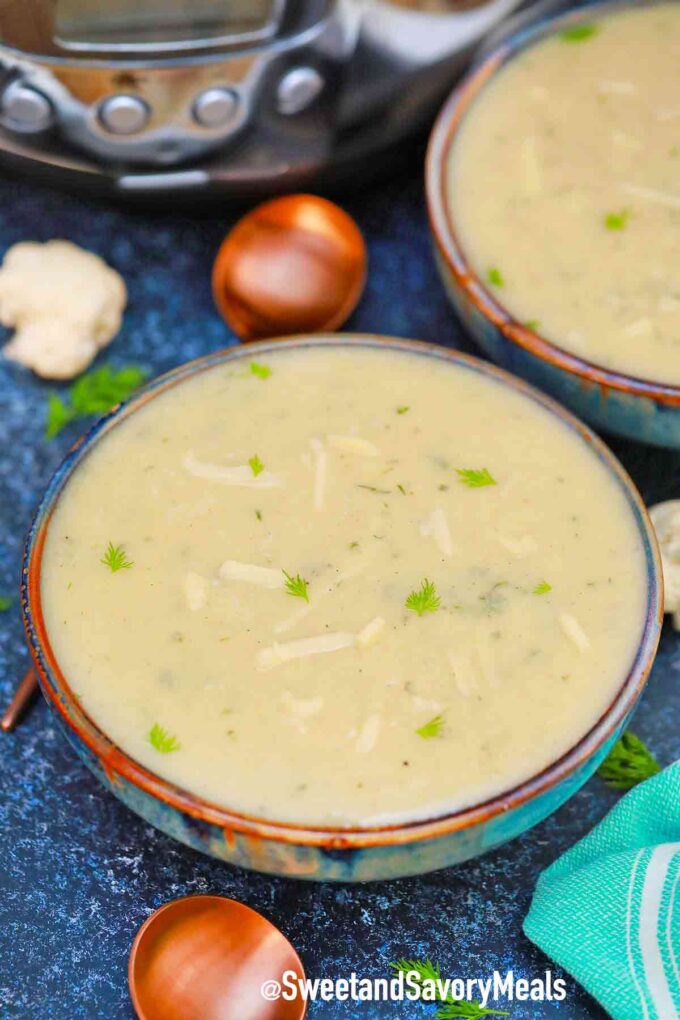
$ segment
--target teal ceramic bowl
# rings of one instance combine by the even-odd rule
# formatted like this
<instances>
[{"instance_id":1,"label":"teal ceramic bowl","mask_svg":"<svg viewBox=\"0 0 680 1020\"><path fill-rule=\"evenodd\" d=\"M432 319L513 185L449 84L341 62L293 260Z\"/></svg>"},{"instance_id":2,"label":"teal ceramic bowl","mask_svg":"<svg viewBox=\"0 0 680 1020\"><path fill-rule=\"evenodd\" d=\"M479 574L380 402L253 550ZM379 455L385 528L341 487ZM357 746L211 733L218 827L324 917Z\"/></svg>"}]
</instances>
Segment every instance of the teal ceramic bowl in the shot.
<instances>
[{"instance_id":1,"label":"teal ceramic bowl","mask_svg":"<svg viewBox=\"0 0 680 1020\"><path fill-rule=\"evenodd\" d=\"M441 110L430 139L426 165L426 189L429 214L437 262L449 298L469 331L488 355L504 367L543 388L597 428L655 445L680 449L680 386L668 385L617 373L570 353L513 318L472 267L458 238L447 184L447 161L459 128L475 100L489 81L515 56L539 40L581 22L590 22L602 14L634 5L628 0L587 6L532 27L506 40L464 79Z\"/></svg>"},{"instance_id":2,"label":"teal ceramic bowl","mask_svg":"<svg viewBox=\"0 0 680 1020\"><path fill-rule=\"evenodd\" d=\"M337 881L363 881L393 878L436 870L475 857L529 829L555 810L591 776L626 725L642 691L656 651L663 610L658 552L649 519L634 485L605 445L589 430L550 399L510 375L479 360L431 344L377 337L336 336L286 339L237 347L191 362L154 381L138 395L103 419L73 448L55 474L39 506L26 543L22 581L22 606L27 636L44 695L79 755L108 790L149 823L193 848L239 866L289 877ZM460 365L464 370L489 376L546 409L589 446L620 487L634 517L646 557L647 581L645 620L639 647L608 710L571 750L538 775L492 799L466 809L405 824L370 828L313 828L243 815L202 799L152 773L116 746L83 709L55 656L45 624L41 603L42 555L52 516L67 483L94 447L108 433L162 393L215 366L265 356L270 352L323 344L393 349Z\"/></svg>"}]
</instances>

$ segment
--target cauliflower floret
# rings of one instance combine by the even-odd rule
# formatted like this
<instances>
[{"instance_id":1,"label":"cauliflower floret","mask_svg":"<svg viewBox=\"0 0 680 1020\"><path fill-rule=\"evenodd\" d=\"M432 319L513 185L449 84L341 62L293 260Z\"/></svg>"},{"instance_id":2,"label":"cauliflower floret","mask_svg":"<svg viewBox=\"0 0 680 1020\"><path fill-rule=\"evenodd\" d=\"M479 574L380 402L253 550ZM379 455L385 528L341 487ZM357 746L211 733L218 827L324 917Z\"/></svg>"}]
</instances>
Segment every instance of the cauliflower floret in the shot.
<instances>
[{"instance_id":1,"label":"cauliflower floret","mask_svg":"<svg viewBox=\"0 0 680 1020\"><path fill-rule=\"evenodd\" d=\"M65 379L78 375L90 364L100 349L107 345L118 332L127 297L124 279L98 256L68 241L54 240L45 243L21 242L8 249L0 271L0 323L16 330L4 349L4 354L46 378Z\"/></svg>"},{"instance_id":2,"label":"cauliflower floret","mask_svg":"<svg viewBox=\"0 0 680 1020\"><path fill-rule=\"evenodd\" d=\"M680 500L671 500L656 505L649 509L649 514L659 543L663 572L665 604L665 611L673 615L673 625L676 630L680 630Z\"/></svg>"}]
</instances>

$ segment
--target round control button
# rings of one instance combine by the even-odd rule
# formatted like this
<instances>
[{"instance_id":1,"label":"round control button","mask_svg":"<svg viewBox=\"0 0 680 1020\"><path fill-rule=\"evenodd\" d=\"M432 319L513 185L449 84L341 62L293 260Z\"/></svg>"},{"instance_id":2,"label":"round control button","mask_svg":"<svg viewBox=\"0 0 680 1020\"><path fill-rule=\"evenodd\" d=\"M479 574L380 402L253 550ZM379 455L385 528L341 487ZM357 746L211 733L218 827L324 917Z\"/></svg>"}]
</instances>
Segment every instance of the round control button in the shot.
<instances>
[{"instance_id":1,"label":"round control button","mask_svg":"<svg viewBox=\"0 0 680 1020\"><path fill-rule=\"evenodd\" d=\"M40 92L31 86L19 81L14 81L7 86L2 95L1 102L2 111L10 122L10 126L16 130L39 131L46 129L51 123L53 119L53 111L50 101Z\"/></svg>"},{"instance_id":2,"label":"round control button","mask_svg":"<svg viewBox=\"0 0 680 1020\"><path fill-rule=\"evenodd\" d=\"M302 111L314 101L323 89L324 82L319 72L311 67L297 67L286 72L280 81L277 90L277 105L279 112L285 115L294 115Z\"/></svg>"},{"instance_id":3,"label":"round control button","mask_svg":"<svg viewBox=\"0 0 680 1020\"><path fill-rule=\"evenodd\" d=\"M194 119L203 127L212 128L218 128L223 126L233 119L238 109L239 101L237 94L231 89L224 87L212 87L200 93L194 101L192 111Z\"/></svg>"},{"instance_id":4,"label":"round control button","mask_svg":"<svg viewBox=\"0 0 680 1020\"><path fill-rule=\"evenodd\" d=\"M149 119L150 111L146 102L138 97L130 95L116 95L108 98L101 104L99 111L99 119L103 127L110 133L120 135L128 135L136 133L142 130Z\"/></svg>"}]
</instances>

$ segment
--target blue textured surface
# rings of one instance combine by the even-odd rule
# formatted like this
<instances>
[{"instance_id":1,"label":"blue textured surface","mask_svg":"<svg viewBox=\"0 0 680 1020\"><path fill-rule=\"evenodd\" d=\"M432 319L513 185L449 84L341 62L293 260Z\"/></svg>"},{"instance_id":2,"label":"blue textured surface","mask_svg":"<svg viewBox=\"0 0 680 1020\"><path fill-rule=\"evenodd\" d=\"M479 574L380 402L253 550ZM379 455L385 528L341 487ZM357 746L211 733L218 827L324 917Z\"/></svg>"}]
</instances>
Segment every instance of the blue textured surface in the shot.
<instances>
[{"instance_id":1,"label":"blue textured surface","mask_svg":"<svg viewBox=\"0 0 680 1020\"><path fill-rule=\"evenodd\" d=\"M126 958L137 926L164 901L189 893L213 892L235 897L260 910L283 929L300 952L310 976L385 976L390 959L429 954L451 975L484 976L496 968L529 977L542 974L549 962L522 936L521 925L538 873L592 826L616 799L596 777L555 815L517 841L474 862L422 878L361 887L312 885L247 874L196 854L149 828L99 786L68 746L42 702L12 736L0 736L0 1017L21 1020L128 1020L133 1016L126 991ZM104 359L118 365L135 360L158 372L234 341L212 307L208 277L216 248L236 215L218 208L195 215L132 212L0 177L0 255L16 240L65 237L96 251L122 272L129 287L130 303L123 330ZM343 203L358 221L369 242L371 269L366 295L348 328L426 339L470 349L448 306L432 262L418 172L412 176L356 194ZM22 540L38 496L78 430L76 426L49 444L42 438L47 385L0 358L0 593L17 588ZM676 691L680 666L680 642L668 629L635 725L664 763L680 756L680 719ZM615 448L649 500L668 497L679 492L680 455L615 442ZM0 618L0 694L4 703L28 663L16 605ZM431 1006L319 1004L310 1009L311 1020L409 1020L433 1015ZM579 1020L604 1016L597 1006L569 980L566 1004L512 1004L511 1018Z\"/></svg>"}]
</instances>

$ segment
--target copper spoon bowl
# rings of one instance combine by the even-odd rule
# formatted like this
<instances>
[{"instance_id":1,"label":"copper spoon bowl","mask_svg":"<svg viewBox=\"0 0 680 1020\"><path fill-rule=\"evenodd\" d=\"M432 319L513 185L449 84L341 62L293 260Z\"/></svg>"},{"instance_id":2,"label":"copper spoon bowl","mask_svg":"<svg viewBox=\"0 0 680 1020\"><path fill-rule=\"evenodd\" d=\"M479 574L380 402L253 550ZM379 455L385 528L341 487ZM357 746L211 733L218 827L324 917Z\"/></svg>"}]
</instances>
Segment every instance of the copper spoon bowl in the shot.
<instances>
[{"instance_id":1,"label":"copper spoon bowl","mask_svg":"<svg viewBox=\"0 0 680 1020\"><path fill-rule=\"evenodd\" d=\"M271 991L272 983L280 982L285 971L294 971L299 979L304 979L304 969L296 952L281 932L257 912L241 903L220 896L198 895L174 900L155 911L140 928L132 946L128 974L130 994L139 1020L304 1020L306 1005L298 996L294 1001L266 997L262 989Z\"/></svg>"},{"instance_id":2,"label":"copper spoon bowl","mask_svg":"<svg viewBox=\"0 0 680 1020\"><path fill-rule=\"evenodd\" d=\"M219 311L227 323L241 339L246 341L293 334L332 331L339 329L357 305L365 284L367 257L364 240L354 220L334 203L314 195L299 194L281 197L259 205L240 220L226 237L217 254L212 273L213 294Z\"/></svg>"}]
</instances>

